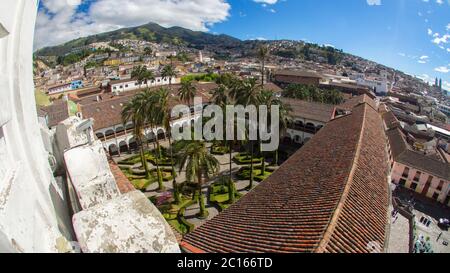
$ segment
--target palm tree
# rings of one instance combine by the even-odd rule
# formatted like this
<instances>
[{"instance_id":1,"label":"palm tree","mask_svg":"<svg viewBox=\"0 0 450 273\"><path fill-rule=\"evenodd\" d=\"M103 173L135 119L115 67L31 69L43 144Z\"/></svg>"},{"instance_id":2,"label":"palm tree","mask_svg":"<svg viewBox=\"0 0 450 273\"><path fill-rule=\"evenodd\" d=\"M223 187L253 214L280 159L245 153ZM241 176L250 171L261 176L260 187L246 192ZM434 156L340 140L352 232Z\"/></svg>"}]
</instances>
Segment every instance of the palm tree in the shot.
<instances>
[{"instance_id":1,"label":"palm tree","mask_svg":"<svg viewBox=\"0 0 450 273\"><path fill-rule=\"evenodd\" d=\"M226 120L228 120L226 116L226 106L232 104L231 99L229 95L229 89L223 84L218 84L220 85L211 92L212 98L212 102L217 105L221 107L223 112L224 120L223 119L224 129L226 126ZM228 146L229 152L229 177L227 183L228 187L229 199L229 203L235 203L235 187L234 182L232 176L232 164L233 140L224 140L227 138L224 136L222 143Z\"/></svg>"},{"instance_id":2,"label":"palm tree","mask_svg":"<svg viewBox=\"0 0 450 273\"><path fill-rule=\"evenodd\" d=\"M257 107L259 106L260 102L261 86L258 85L256 79L252 78L241 82L235 89L231 90L237 105L238 104L245 106L253 105ZM253 174L254 168L254 140L249 140L248 143L250 147L251 160L250 169L250 182L248 188L251 189L253 188L254 176L254 172Z\"/></svg>"},{"instance_id":3,"label":"palm tree","mask_svg":"<svg viewBox=\"0 0 450 273\"><path fill-rule=\"evenodd\" d=\"M280 135L284 135L288 124L291 119L290 114L291 110L290 106L285 104L278 98L274 96L272 91L266 90L261 91L260 101L261 105L267 106L269 116L267 120L271 122L271 114L270 110L273 105L279 105L279 127ZM263 158L261 174L262 176L265 172L265 159L264 152L261 152ZM274 164L278 166L278 148L275 152L275 157Z\"/></svg>"},{"instance_id":4,"label":"palm tree","mask_svg":"<svg viewBox=\"0 0 450 273\"><path fill-rule=\"evenodd\" d=\"M147 72L147 69L143 66L139 65L139 66L134 67L131 74L131 78L137 79L136 80L139 85L140 89L143 82L144 83Z\"/></svg>"},{"instance_id":5,"label":"palm tree","mask_svg":"<svg viewBox=\"0 0 450 273\"><path fill-rule=\"evenodd\" d=\"M145 171L145 176L147 180L149 177L149 170L147 162L145 155L143 143L142 139L144 136L144 131L147 118L147 115L145 111L145 97L139 94L134 97L126 104L124 106L121 114L124 126L131 121L134 126L133 130L133 134L137 142L138 146L140 150L140 154L142 166Z\"/></svg>"},{"instance_id":6,"label":"palm tree","mask_svg":"<svg viewBox=\"0 0 450 273\"><path fill-rule=\"evenodd\" d=\"M156 93L157 99L157 103L155 108L155 112L158 113L157 118L158 124L163 125L167 133L171 131L171 127L170 123L171 119L169 101L170 97L169 90L165 88L160 88ZM169 146L171 163L173 179L172 183L173 183L174 196L176 204L180 204L181 200L176 180L175 163L174 165L173 149L172 145L171 136L169 136Z\"/></svg>"},{"instance_id":7,"label":"palm tree","mask_svg":"<svg viewBox=\"0 0 450 273\"><path fill-rule=\"evenodd\" d=\"M176 75L175 69L171 63L170 65L166 65L163 69L161 75L164 79L169 79L169 86L173 85L172 84L172 78L177 76Z\"/></svg>"},{"instance_id":8,"label":"palm tree","mask_svg":"<svg viewBox=\"0 0 450 273\"><path fill-rule=\"evenodd\" d=\"M154 81L155 79L155 77L152 71L148 70L146 70L141 77L141 78L145 83L146 81L147 88L149 88L149 83L150 81Z\"/></svg>"},{"instance_id":9,"label":"palm tree","mask_svg":"<svg viewBox=\"0 0 450 273\"><path fill-rule=\"evenodd\" d=\"M181 100L185 102L190 106L192 106L191 103L192 101L192 104L197 93L197 89L196 88L193 84L192 81L186 81L181 83L181 88L180 86L178 94Z\"/></svg>"},{"instance_id":10,"label":"palm tree","mask_svg":"<svg viewBox=\"0 0 450 273\"><path fill-rule=\"evenodd\" d=\"M258 57L261 63L261 78L262 76L261 84L262 88L264 88L264 84L265 68L265 63L269 55L269 49L267 45L261 45L258 50Z\"/></svg>"},{"instance_id":11,"label":"palm tree","mask_svg":"<svg viewBox=\"0 0 450 273\"><path fill-rule=\"evenodd\" d=\"M180 170L181 172L185 167L186 173L186 177L187 181L192 182L197 181L197 193L200 210L199 218L206 218L208 215L205 207L205 203L202 191L202 187L205 178L209 179L215 175L217 175L220 169L220 163L215 157L208 153L205 142L201 141L185 141L181 151Z\"/></svg>"},{"instance_id":12,"label":"palm tree","mask_svg":"<svg viewBox=\"0 0 450 273\"><path fill-rule=\"evenodd\" d=\"M228 104L229 104L230 99L228 95L228 91L227 87L223 84L219 84L217 88L213 89L211 92L212 97L212 101L214 104L219 106L223 108L224 107Z\"/></svg>"},{"instance_id":13,"label":"palm tree","mask_svg":"<svg viewBox=\"0 0 450 273\"><path fill-rule=\"evenodd\" d=\"M158 112L156 106L158 102L158 98L156 93L147 88L144 92L137 94L136 96L141 98L143 111L146 117L146 122L151 128L155 128L158 121ZM162 175L160 165L160 157L155 160L157 170L158 186L158 191L163 191L164 187ZM159 139L156 133L156 145L154 141L154 150L160 151Z\"/></svg>"}]
</instances>

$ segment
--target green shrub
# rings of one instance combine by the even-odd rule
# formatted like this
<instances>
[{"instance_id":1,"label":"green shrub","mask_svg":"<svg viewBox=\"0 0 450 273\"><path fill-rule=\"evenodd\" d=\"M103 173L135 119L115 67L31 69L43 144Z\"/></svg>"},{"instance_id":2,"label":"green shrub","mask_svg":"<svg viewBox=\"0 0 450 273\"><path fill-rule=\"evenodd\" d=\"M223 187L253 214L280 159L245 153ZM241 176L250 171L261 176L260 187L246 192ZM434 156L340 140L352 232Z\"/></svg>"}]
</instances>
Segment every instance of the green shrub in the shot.
<instances>
[{"instance_id":1,"label":"green shrub","mask_svg":"<svg viewBox=\"0 0 450 273\"><path fill-rule=\"evenodd\" d=\"M239 153L238 155L234 156L233 160L239 165L247 165L252 163L251 157L252 156L246 153ZM263 158L261 157L254 156L253 161L254 164L261 164L263 160Z\"/></svg>"},{"instance_id":2,"label":"green shrub","mask_svg":"<svg viewBox=\"0 0 450 273\"><path fill-rule=\"evenodd\" d=\"M263 181L269 177L274 171L274 169L272 168L266 167L265 172L262 176L261 173L261 166L255 166L253 172L253 176L256 182L257 181L259 182ZM244 180L249 180L250 178L250 167L246 166L247 167L243 167L238 171L237 175L239 179Z\"/></svg>"},{"instance_id":3,"label":"green shrub","mask_svg":"<svg viewBox=\"0 0 450 273\"><path fill-rule=\"evenodd\" d=\"M218 155L223 155L228 154L230 150L229 151L229 147L217 145L215 145L211 147L211 154Z\"/></svg>"}]
</instances>

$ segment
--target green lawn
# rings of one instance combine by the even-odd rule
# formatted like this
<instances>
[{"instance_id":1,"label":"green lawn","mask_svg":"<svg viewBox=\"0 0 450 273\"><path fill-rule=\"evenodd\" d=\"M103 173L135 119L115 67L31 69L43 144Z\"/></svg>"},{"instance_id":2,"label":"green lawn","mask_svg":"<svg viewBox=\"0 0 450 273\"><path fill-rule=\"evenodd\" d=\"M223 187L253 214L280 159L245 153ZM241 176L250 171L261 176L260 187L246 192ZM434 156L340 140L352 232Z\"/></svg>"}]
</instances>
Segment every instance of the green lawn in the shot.
<instances>
[{"instance_id":1,"label":"green lawn","mask_svg":"<svg viewBox=\"0 0 450 273\"><path fill-rule=\"evenodd\" d=\"M43 92L37 89L35 91L35 100L37 105L40 106L47 106L51 104L50 97L48 96Z\"/></svg>"}]
</instances>

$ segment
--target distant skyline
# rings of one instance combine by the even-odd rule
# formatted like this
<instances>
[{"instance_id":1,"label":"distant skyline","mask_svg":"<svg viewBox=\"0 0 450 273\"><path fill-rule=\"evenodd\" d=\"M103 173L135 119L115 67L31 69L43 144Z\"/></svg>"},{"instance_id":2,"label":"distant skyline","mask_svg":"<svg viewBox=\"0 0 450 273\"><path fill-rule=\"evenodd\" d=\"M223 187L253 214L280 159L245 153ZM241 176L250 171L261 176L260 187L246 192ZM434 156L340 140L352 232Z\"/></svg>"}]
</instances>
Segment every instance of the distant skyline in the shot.
<instances>
[{"instance_id":1,"label":"distant skyline","mask_svg":"<svg viewBox=\"0 0 450 273\"><path fill-rule=\"evenodd\" d=\"M277 40L281 39L302 40L314 43L331 45L344 51L400 70L406 73L418 76L434 84L434 77L442 78L444 88L450 91L450 0L268 0L130 0L126 1L112 0L41 0L37 22L35 48L63 43L73 39L120 28L140 25L151 21L166 26L179 26L195 30L207 31L216 34L227 34L243 40L254 39Z\"/></svg>"}]
</instances>

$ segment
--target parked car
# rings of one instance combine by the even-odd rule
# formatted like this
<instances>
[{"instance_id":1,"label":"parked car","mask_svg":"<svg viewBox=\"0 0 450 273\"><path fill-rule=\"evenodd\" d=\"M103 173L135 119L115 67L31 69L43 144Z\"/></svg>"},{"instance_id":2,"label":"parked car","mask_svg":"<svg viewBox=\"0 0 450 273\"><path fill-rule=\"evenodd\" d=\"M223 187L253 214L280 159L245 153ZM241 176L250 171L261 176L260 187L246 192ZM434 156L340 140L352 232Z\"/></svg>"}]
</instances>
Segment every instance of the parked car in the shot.
<instances>
[{"instance_id":1,"label":"parked car","mask_svg":"<svg viewBox=\"0 0 450 273\"><path fill-rule=\"evenodd\" d=\"M438 226L443 229L448 230L450 227L450 223L449 219L441 218L439 221Z\"/></svg>"}]
</instances>

